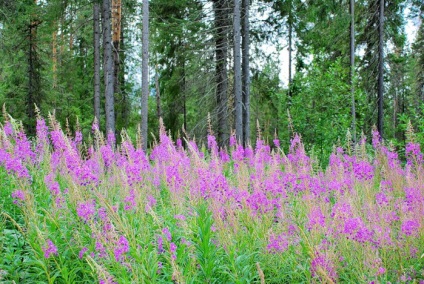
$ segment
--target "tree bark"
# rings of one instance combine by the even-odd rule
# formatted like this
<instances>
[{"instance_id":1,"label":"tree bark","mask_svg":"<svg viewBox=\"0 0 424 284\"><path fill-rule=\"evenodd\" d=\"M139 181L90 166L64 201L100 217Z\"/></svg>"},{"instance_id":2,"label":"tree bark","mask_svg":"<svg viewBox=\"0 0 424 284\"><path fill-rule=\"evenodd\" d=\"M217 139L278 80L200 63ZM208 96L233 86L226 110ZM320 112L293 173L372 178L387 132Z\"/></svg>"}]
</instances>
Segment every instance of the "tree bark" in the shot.
<instances>
[{"instance_id":1,"label":"tree bark","mask_svg":"<svg viewBox=\"0 0 424 284\"><path fill-rule=\"evenodd\" d=\"M250 38L249 15L249 0L242 0L242 57L242 78L243 82L242 86L243 102L244 109L243 116L243 139L244 137L243 145L246 146L250 141L250 78L250 63L249 58Z\"/></svg>"},{"instance_id":2,"label":"tree bark","mask_svg":"<svg viewBox=\"0 0 424 284\"><path fill-rule=\"evenodd\" d=\"M292 9L292 0L289 0L289 14L288 18L289 40L289 47L288 45L289 56L288 77L289 75L288 82L289 80L288 86L288 90L289 104L291 104L292 90L292 30L293 26Z\"/></svg>"},{"instance_id":3,"label":"tree bark","mask_svg":"<svg viewBox=\"0 0 424 284\"><path fill-rule=\"evenodd\" d=\"M100 127L100 22L99 18L100 14L100 4L95 0L93 10L93 27L94 35L93 39L94 49L94 115Z\"/></svg>"},{"instance_id":4,"label":"tree bark","mask_svg":"<svg viewBox=\"0 0 424 284\"><path fill-rule=\"evenodd\" d=\"M229 135L228 134L228 99L227 95L228 85L227 60L228 50L228 8L225 0L214 0L213 5L215 19L214 22L216 32L215 37L215 69L216 87L217 113L218 127L217 136L219 145L222 147L227 143Z\"/></svg>"},{"instance_id":5,"label":"tree bark","mask_svg":"<svg viewBox=\"0 0 424 284\"><path fill-rule=\"evenodd\" d=\"M31 19L28 29L28 37L29 41L28 48L28 95L26 105L26 110L28 117L28 122L26 126L28 130L28 134L32 136L35 134L35 104L40 106L41 100L40 60L38 56L37 43L37 30L38 26L41 22L37 18L35 14Z\"/></svg>"},{"instance_id":6,"label":"tree bark","mask_svg":"<svg viewBox=\"0 0 424 284\"><path fill-rule=\"evenodd\" d=\"M350 0L350 13L351 17L350 30L350 76L351 94L352 106L351 104L352 123L352 127L353 141L357 142L356 141L356 117L355 96L354 81L355 59L355 24L354 7L355 3L354 0Z\"/></svg>"},{"instance_id":7,"label":"tree bark","mask_svg":"<svg viewBox=\"0 0 424 284\"><path fill-rule=\"evenodd\" d=\"M114 73L114 93L119 95L120 91L120 82L119 78L120 68L120 54L121 32L121 18L122 20L121 0L112 0L112 27L113 31L112 33L113 51Z\"/></svg>"},{"instance_id":8,"label":"tree bark","mask_svg":"<svg viewBox=\"0 0 424 284\"><path fill-rule=\"evenodd\" d=\"M379 0L379 37L378 54L379 52L378 59L378 110L377 129L379 133L381 138L383 138L383 103L384 83L383 79L384 67L384 0Z\"/></svg>"},{"instance_id":9,"label":"tree bark","mask_svg":"<svg viewBox=\"0 0 424 284\"><path fill-rule=\"evenodd\" d=\"M234 7L233 30L234 36L234 85L235 107L235 119L236 139L241 143L243 143L243 132L242 95L241 65L240 44L240 0L234 0Z\"/></svg>"},{"instance_id":10,"label":"tree bark","mask_svg":"<svg viewBox=\"0 0 424 284\"><path fill-rule=\"evenodd\" d=\"M142 118L141 126L141 130L143 150L146 151L147 149L148 142L147 138L148 134L148 106L149 84L149 68L148 64L149 50L149 0L143 0L143 4L142 37L142 88L141 111L141 120Z\"/></svg>"},{"instance_id":11,"label":"tree bark","mask_svg":"<svg viewBox=\"0 0 424 284\"><path fill-rule=\"evenodd\" d=\"M111 132L115 133L115 124L114 101L114 73L113 69L112 46L111 23L111 5L110 0L103 0L103 30L104 64L105 62L104 69L105 93L105 98L106 128L106 132Z\"/></svg>"},{"instance_id":12,"label":"tree bark","mask_svg":"<svg viewBox=\"0 0 424 284\"><path fill-rule=\"evenodd\" d=\"M157 66L156 67L155 73L155 77L156 99L156 105L157 117L158 121L160 119L162 114L161 113L160 93L159 76Z\"/></svg>"}]
</instances>

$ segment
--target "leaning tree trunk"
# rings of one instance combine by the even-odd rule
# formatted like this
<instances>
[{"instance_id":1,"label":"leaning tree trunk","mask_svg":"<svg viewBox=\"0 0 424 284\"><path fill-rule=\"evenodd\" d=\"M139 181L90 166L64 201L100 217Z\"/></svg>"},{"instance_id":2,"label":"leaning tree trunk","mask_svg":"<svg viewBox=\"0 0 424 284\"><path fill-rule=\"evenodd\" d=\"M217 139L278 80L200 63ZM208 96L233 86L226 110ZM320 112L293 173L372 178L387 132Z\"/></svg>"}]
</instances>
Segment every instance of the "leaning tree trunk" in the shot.
<instances>
[{"instance_id":1,"label":"leaning tree trunk","mask_svg":"<svg viewBox=\"0 0 424 284\"><path fill-rule=\"evenodd\" d=\"M246 147L250 139L250 71L249 52L250 44L249 11L249 0L242 0L242 9L243 13L242 18L242 77L243 83L242 90L244 111L243 114L243 136L244 140L243 143Z\"/></svg>"},{"instance_id":2,"label":"leaning tree trunk","mask_svg":"<svg viewBox=\"0 0 424 284\"><path fill-rule=\"evenodd\" d=\"M240 44L240 0L234 0L234 16L233 20L234 38L234 84L235 106L235 122L236 138L239 142L243 143L243 132L242 95L241 65Z\"/></svg>"},{"instance_id":3,"label":"leaning tree trunk","mask_svg":"<svg viewBox=\"0 0 424 284\"><path fill-rule=\"evenodd\" d=\"M227 60L228 50L228 9L226 0L214 0L213 5L215 20L214 18L215 32L215 67L216 89L217 111L218 128L217 135L219 145L222 147L228 142L228 99L227 95L228 85Z\"/></svg>"},{"instance_id":4,"label":"leaning tree trunk","mask_svg":"<svg viewBox=\"0 0 424 284\"><path fill-rule=\"evenodd\" d=\"M145 151L147 150L148 140L147 141L148 131L148 104L149 86L149 82L148 78L149 72L148 64L149 50L149 0L143 0L143 4L142 37L142 88L141 111L141 120L142 118L141 127L141 133L142 137L143 149Z\"/></svg>"},{"instance_id":5,"label":"leaning tree trunk","mask_svg":"<svg viewBox=\"0 0 424 284\"><path fill-rule=\"evenodd\" d=\"M384 0L379 0L379 34L378 57L378 110L377 129L380 134L380 137L383 138L383 103L384 83L383 79L384 65L384 11Z\"/></svg>"},{"instance_id":6,"label":"leaning tree trunk","mask_svg":"<svg viewBox=\"0 0 424 284\"><path fill-rule=\"evenodd\" d=\"M115 124L114 101L114 74L113 67L112 46L111 23L111 5L110 0L103 0L103 32L104 62L104 70L105 92L105 98L106 128L106 132L111 132L115 133Z\"/></svg>"},{"instance_id":7,"label":"leaning tree trunk","mask_svg":"<svg viewBox=\"0 0 424 284\"><path fill-rule=\"evenodd\" d=\"M93 39L94 51L94 115L96 119L98 124L100 125L100 22L99 18L100 14L100 4L95 0L93 10L93 25L94 35Z\"/></svg>"}]
</instances>

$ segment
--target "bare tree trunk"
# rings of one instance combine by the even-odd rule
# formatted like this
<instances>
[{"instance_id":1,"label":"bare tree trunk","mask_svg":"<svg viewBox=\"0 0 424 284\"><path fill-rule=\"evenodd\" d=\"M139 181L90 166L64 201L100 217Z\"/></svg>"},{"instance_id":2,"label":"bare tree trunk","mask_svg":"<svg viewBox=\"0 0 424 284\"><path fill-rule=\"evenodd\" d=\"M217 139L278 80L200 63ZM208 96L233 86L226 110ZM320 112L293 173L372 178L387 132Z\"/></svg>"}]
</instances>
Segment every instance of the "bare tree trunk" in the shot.
<instances>
[{"instance_id":1,"label":"bare tree trunk","mask_svg":"<svg viewBox=\"0 0 424 284\"><path fill-rule=\"evenodd\" d=\"M289 75L288 81L289 79L288 90L289 104L291 104L292 90L292 30L293 26L292 9L292 1L294 0L288 0L290 1L289 4L290 4L289 9L288 23L289 35L289 44L288 48L289 54L289 62L288 66L289 70L288 71Z\"/></svg>"},{"instance_id":2,"label":"bare tree trunk","mask_svg":"<svg viewBox=\"0 0 424 284\"><path fill-rule=\"evenodd\" d=\"M26 126L28 130L29 135L35 135L35 104L40 105L41 99L40 61L38 56L37 45L37 30L38 26L41 22L34 15L31 20L28 31L28 37L29 41L28 48L28 95L26 105L26 110L28 117L28 122ZM34 0L35 4L37 4L36 0Z\"/></svg>"},{"instance_id":3,"label":"bare tree trunk","mask_svg":"<svg viewBox=\"0 0 424 284\"><path fill-rule=\"evenodd\" d=\"M241 65L240 44L240 0L234 0L234 16L233 20L234 38L234 84L235 106L235 120L236 138L239 142L243 143L243 132L242 95Z\"/></svg>"},{"instance_id":4,"label":"bare tree trunk","mask_svg":"<svg viewBox=\"0 0 424 284\"><path fill-rule=\"evenodd\" d=\"M145 151L147 150L148 140L148 106L149 84L149 68L148 64L149 54L149 0L143 0L143 4L142 37L142 88L141 111L141 117L142 121L141 126L141 133L142 137L143 149Z\"/></svg>"},{"instance_id":5,"label":"bare tree trunk","mask_svg":"<svg viewBox=\"0 0 424 284\"><path fill-rule=\"evenodd\" d=\"M125 43L124 32L123 30L126 22L121 17L121 25L122 27L120 33L121 31L120 44L120 51L119 55L120 59L120 65L122 68L120 67L120 73L118 77L119 79L119 91L121 95L122 101L122 116L123 126L124 128L128 128L129 119L130 107L130 103L129 101L127 92L125 88L125 53Z\"/></svg>"},{"instance_id":6,"label":"bare tree trunk","mask_svg":"<svg viewBox=\"0 0 424 284\"><path fill-rule=\"evenodd\" d=\"M354 81L355 59L355 27L354 4L355 4L354 0L350 0L350 12L351 16L350 31L350 75L351 93L352 107L351 105L352 123L352 127L353 141L357 142L356 141L356 117L355 96Z\"/></svg>"},{"instance_id":7,"label":"bare tree trunk","mask_svg":"<svg viewBox=\"0 0 424 284\"><path fill-rule=\"evenodd\" d=\"M160 90L159 79L157 66L156 65L155 75L155 79L156 97L156 103L157 119L159 120L161 117L161 111L160 94Z\"/></svg>"},{"instance_id":8,"label":"bare tree trunk","mask_svg":"<svg viewBox=\"0 0 424 284\"><path fill-rule=\"evenodd\" d=\"M249 58L250 38L249 15L249 0L242 0L242 40L242 69L243 91L242 89L243 97L243 103L244 107L243 118L243 139L244 137L243 145L246 146L250 141L250 78L250 63Z\"/></svg>"},{"instance_id":9,"label":"bare tree trunk","mask_svg":"<svg viewBox=\"0 0 424 284\"><path fill-rule=\"evenodd\" d=\"M227 60L228 50L228 9L226 0L214 0L213 5L215 17L215 28L216 32L215 36L216 76L216 94L218 114L217 113L218 125L218 142L221 147L227 143L229 135L228 132L228 99L227 95L228 85Z\"/></svg>"},{"instance_id":10,"label":"bare tree trunk","mask_svg":"<svg viewBox=\"0 0 424 284\"><path fill-rule=\"evenodd\" d=\"M384 65L384 0L380 0L379 3L379 39L378 54L379 52L378 59L378 110L377 129L380 134L381 138L383 138L383 103L384 83L383 79Z\"/></svg>"},{"instance_id":11,"label":"bare tree trunk","mask_svg":"<svg viewBox=\"0 0 424 284\"><path fill-rule=\"evenodd\" d=\"M94 115L100 126L100 22L99 18L100 14L100 7L99 3L95 0L93 10L93 23L94 37L93 41L94 47Z\"/></svg>"},{"instance_id":12,"label":"bare tree trunk","mask_svg":"<svg viewBox=\"0 0 424 284\"><path fill-rule=\"evenodd\" d=\"M110 0L103 0L103 33L104 57L105 67L104 65L105 85L105 97L106 105L105 103L106 121L106 132L113 131L111 132L115 133L115 124L114 101L114 73L113 69L112 46L111 23L111 7Z\"/></svg>"},{"instance_id":13,"label":"bare tree trunk","mask_svg":"<svg viewBox=\"0 0 424 284\"><path fill-rule=\"evenodd\" d=\"M121 0L112 0L112 27L113 31L112 33L113 51L114 73L114 93L119 95L120 91L120 83L119 79L120 65L120 53L121 31L121 20L122 16L121 7Z\"/></svg>"},{"instance_id":14,"label":"bare tree trunk","mask_svg":"<svg viewBox=\"0 0 424 284\"><path fill-rule=\"evenodd\" d=\"M52 68L53 78L52 88L55 89L57 88L57 29L55 29L53 32L52 37L52 58L53 64ZM56 24L55 22L55 27L56 28Z\"/></svg>"}]
</instances>

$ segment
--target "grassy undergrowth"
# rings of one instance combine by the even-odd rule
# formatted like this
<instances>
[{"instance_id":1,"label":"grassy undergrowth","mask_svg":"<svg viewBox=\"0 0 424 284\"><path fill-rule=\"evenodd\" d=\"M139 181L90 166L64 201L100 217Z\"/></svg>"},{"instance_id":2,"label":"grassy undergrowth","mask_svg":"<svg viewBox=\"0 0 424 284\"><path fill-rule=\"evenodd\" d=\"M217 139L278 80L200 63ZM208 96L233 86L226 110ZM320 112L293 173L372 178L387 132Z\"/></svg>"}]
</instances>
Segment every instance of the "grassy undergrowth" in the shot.
<instances>
[{"instance_id":1,"label":"grassy undergrowth","mask_svg":"<svg viewBox=\"0 0 424 284\"><path fill-rule=\"evenodd\" d=\"M278 140L273 151L259 139L255 148L240 146L232 136L229 149L218 149L214 136L208 135L208 146L199 149L194 141L189 141L187 149L181 148L181 141L172 142L162 129L159 141L146 156L139 144L133 146L124 132L121 145L116 145L112 134L105 138L93 125L93 145L82 144L81 132L66 135L52 117L49 128L39 117L36 140L29 141L21 127L8 120L0 129L0 245L0 283L308 283L312 282L381 283L424 283L424 182L423 159L419 146L411 141L406 147L407 164L402 165L396 154L382 144L375 133L372 151L366 151L364 139L356 147L336 148L326 169L321 169L317 162L306 155L299 136L293 137L289 153L285 154L278 148Z\"/></svg>"}]
</instances>

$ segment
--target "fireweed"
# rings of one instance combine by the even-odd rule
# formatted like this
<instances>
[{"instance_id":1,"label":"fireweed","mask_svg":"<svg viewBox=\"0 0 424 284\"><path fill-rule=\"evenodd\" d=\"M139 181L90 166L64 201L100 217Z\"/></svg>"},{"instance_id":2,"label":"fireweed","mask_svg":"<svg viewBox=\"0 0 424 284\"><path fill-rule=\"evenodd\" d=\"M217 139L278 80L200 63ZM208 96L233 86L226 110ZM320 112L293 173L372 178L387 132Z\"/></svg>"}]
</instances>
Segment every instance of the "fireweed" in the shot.
<instances>
[{"instance_id":1,"label":"fireweed","mask_svg":"<svg viewBox=\"0 0 424 284\"><path fill-rule=\"evenodd\" d=\"M71 282L102 283L167 283L172 282L259 283L263 277L267 283L325 282L382 283L409 282L420 283L424 282L424 181L423 158L419 145L411 142L406 145L405 154L407 160L404 167L397 154L386 147L374 131L371 146L365 147L367 141L363 137L355 149L338 147L331 153L327 169L320 169L316 161L307 155L299 135L292 137L287 155L279 148L284 142L274 138L274 150L260 139L252 146L243 147L231 135L229 148L219 148L214 135L208 135L206 145L199 145L193 140L187 141L185 149L180 138L174 143L162 127L159 138L149 153L142 152L141 143L133 145L125 132L119 145L111 132L104 137L95 123L92 128L92 145L83 144L82 131L65 134L52 116L48 124L40 116L37 120L37 137L33 140L27 138L22 128L8 121L0 128L0 175L5 183L0 194L5 202L5 223L26 241L22 255L38 269L28 265L24 275L13 271L13 261L0 260L0 270L7 271L6 280L23 281L23 275L27 281L54 283ZM8 256L20 260L22 256Z\"/></svg>"}]
</instances>

